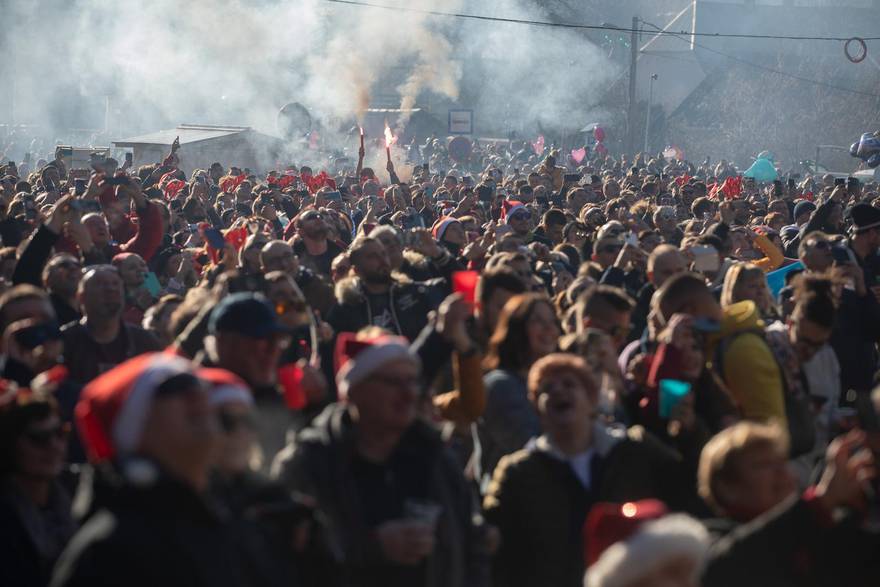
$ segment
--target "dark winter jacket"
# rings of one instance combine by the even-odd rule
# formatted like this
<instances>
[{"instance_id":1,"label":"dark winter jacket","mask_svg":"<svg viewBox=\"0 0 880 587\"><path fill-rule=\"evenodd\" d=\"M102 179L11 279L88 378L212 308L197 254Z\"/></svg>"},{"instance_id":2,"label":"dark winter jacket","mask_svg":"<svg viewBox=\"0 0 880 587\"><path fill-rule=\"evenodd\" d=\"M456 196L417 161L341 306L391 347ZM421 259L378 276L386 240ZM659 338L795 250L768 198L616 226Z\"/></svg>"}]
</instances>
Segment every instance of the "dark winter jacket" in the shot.
<instances>
[{"instance_id":1,"label":"dark winter jacket","mask_svg":"<svg viewBox=\"0 0 880 587\"><path fill-rule=\"evenodd\" d=\"M878 364L878 355L875 344L880 340L880 307L870 289L865 296L859 297L854 290L843 289L835 323L831 336L830 343L836 354L840 365L842 392L852 389L861 392L869 392L873 386L873 380Z\"/></svg>"},{"instance_id":2,"label":"dark winter jacket","mask_svg":"<svg viewBox=\"0 0 880 587\"><path fill-rule=\"evenodd\" d=\"M705 587L765 587L855 586L876 584L877 570L876 554L880 545L880 536L859 529L858 520L851 515L834 524L830 515L822 510L807 493L806 497L792 497L765 514L745 524L739 524L730 519L709 520L706 524L715 539L701 584Z\"/></svg>"},{"instance_id":3,"label":"dark winter jacket","mask_svg":"<svg viewBox=\"0 0 880 587\"><path fill-rule=\"evenodd\" d=\"M129 463L126 475L96 474L94 478L92 514L73 538L57 563L51 583L52 587L155 587L160 585L164 587L215 587L249 585L242 571L239 554L233 546L228 527L206 500L187 485L163 474L150 462Z\"/></svg>"},{"instance_id":4,"label":"dark winter jacket","mask_svg":"<svg viewBox=\"0 0 880 587\"><path fill-rule=\"evenodd\" d=\"M653 497L661 499L673 507L681 507L688 490L683 487L679 457L640 429L608 428L597 424L593 436L593 451L589 457L589 487L585 486L570 464L555 453L544 436L530 443L526 448L501 459L484 500L484 512L488 522L498 527L501 534L501 545L493 564L493 584L508 587L531 587L535 586L578 587L582 585L585 566L582 528L591 506L599 501L624 502Z\"/></svg>"},{"instance_id":5,"label":"dark winter jacket","mask_svg":"<svg viewBox=\"0 0 880 587\"><path fill-rule=\"evenodd\" d=\"M273 465L273 474L290 489L316 499L317 510L325 517L329 540L343 560L347 584L355 587L364 584L372 568L391 565L384 557L374 531L367 520L373 504L363 502L360 496L355 469L356 454L355 439L356 428L346 407L336 404L330 406L279 455ZM389 462L397 458L416 459L425 467L427 498L442 507L437 527L435 549L426 562L426 585L433 587L474 587L488 584L488 560L481 526L476 524L474 500L454 456L443 443L438 432L424 422L416 421L404 434ZM400 503L401 517L404 503Z\"/></svg>"},{"instance_id":6,"label":"dark winter jacket","mask_svg":"<svg viewBox=\"0 0 880 587\"><path fill-rule=\"evenodd\" d=\"M64 546L76 529L70 513L70 497L59 484L53 485L46 507L38 507L26 497L9 481L0 482L0 570L0 585L7 587L41 587L48 584L53 566Z\"/></svg>"},{"instance_id":7,"label":"dark winter jacket","mask_svg":"<svg viewBox=\"0 0 880 587\"><path fill-rule=\"evenodd\" d=\"M294 500L290 492L280 484L256 472L246 472L230 477L217 474L212 475L209 491L212 497L228 514L236 550L242 554L247 575L265 587L284 587L310 585L329 587L336 585L334 563L322 545L320 526L311 508ZM291 539L299 527L308 527L310 541L301 554L294 549Z\"/></svg>"},{"instance_id":8,"label":"dark winter jacket","mask_svg":"<svg viewBox=\"0 0 880 587\"><path fill-rule=\"evenodd\" d=\"M327 317L327 321L333 328L335 332L355 332L367 326L374 325L385 328L412 341L416 338L427 323L429 312L437 308L442 301L443 295L443 285L439 281L406 283L397 281L393 283L385 299L386 311L379 314L369 301L357 278L342 280L336 287L336 295L337 305L332 308Z\"/></svg>"}]
</instances>

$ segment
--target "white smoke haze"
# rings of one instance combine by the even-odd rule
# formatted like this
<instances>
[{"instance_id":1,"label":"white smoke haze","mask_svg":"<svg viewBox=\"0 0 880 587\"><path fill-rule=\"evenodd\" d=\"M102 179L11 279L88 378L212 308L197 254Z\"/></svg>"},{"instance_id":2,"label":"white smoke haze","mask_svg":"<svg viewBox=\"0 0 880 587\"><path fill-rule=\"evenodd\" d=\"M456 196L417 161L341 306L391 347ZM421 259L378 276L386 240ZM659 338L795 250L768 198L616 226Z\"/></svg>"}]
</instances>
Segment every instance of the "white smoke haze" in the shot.
<instances>
[{"instance_id":1,"label":"white smoke haze","mask_svg":"<svg viewBox=\"0 0 880 587\"><path fill-rule=\"evenodd\" d=\"M0 50L9 56L7 72L16 79L14 122L41 125L59 137L72 128L103 129L105 101L109 95L111 139L171 127L182 122L248 125L274 135L278 108L291 101L300 101L321 121L324 140L357 142L345 133L346 125L363 119L366 108L397 106L407 110L428 102L435 107L432 114L445 125L447 107L473 108L478 130L533 134L536 127L568 128L587 123L604 89L619 72L589 41L575 31L439 17L413 12L356 7L317 0L157 0L122 4L105 0L73 0L69 2L13 0ZM539 2L528 0L383 0L383 4L418 9L520 18L545 18ZM400 128L407 123L406 115L396 123Z\"/></svg>"}]
</instances>

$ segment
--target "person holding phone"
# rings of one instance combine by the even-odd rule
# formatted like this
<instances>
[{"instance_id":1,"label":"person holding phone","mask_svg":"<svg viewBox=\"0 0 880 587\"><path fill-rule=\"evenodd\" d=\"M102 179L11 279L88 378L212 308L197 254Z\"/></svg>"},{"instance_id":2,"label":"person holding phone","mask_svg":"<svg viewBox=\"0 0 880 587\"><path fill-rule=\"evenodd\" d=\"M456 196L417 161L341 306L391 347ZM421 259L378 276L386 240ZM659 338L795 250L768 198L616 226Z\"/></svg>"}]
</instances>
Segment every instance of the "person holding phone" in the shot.
<instances>
[{"instance_id":1,"label":"person holding phone","mask_svg":"<svg viewBox=\"0 0 880 587\"><path fill-rule=\"evenodd\" d=\"M858 263L852 261L854 253L843 243L834 240L827 234L817 231L807 235L800 247L800 260L806 268L806 273L820 275L830 271L845 286L839 289L837 320L831 338L831 345L834 349L841 367L841 384L843 390L859 394L868 394L873 385L873 375L879 366L874 344L880 337L880 306L865 282L865 272ZM835 251L840 258L835 260Z\"/></svg>"}]
</instances>

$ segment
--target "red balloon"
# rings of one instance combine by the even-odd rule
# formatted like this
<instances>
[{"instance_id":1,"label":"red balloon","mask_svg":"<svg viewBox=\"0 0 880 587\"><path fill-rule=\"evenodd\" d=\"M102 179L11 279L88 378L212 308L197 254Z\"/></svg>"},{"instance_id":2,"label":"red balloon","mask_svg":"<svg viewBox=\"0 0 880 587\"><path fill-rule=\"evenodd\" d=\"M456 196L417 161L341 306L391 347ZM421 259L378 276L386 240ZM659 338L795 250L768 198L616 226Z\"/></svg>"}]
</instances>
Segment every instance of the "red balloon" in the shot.
<instances>
[{"instance_id":1,"label":"red balloon","mask_svg":"<svg viewBox=\"0 0 880 587\"><path fill-rule=\"evenodd\" d=\"M598 126L597 125L594 129L593 133L595 140L600 142L604 140L605 136L605 132L603 128Z\"/></svg>"}]
</instances>

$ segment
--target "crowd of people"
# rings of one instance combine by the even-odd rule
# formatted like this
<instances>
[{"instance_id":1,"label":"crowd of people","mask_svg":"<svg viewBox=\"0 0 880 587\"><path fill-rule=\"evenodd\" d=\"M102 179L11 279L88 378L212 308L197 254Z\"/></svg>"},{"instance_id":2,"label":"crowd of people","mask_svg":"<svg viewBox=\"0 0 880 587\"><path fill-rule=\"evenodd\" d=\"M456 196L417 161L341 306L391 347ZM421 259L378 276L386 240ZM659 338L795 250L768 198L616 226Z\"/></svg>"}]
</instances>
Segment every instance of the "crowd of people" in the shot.
<instances>
[{"instance_id":1,"label":"crowd of people","mask_svg":"<svg viewBox=\"0 0 880 587\"><path fill-rule=\"evenodd\" d=\"M593 152L579 163L550 146L537 156L526 143L477 143L466 160L454 160L440 139L409 145L404 167L366 168L362 141L356 168L283 165L258 172L218 162L205 169L181 169L178 141L162 162L138 167L96 154L89 169L69 168L62 150L9 163L0 171L0 357L0 584L11 587L288 585L564 587L870 585L877 579L880 530L874 455L880 454L880 392L874 393L880 337L880 189L828 175L756 184L726 162L698 165L646 154L627 157Z\"/></svg>"}]
</instances>

